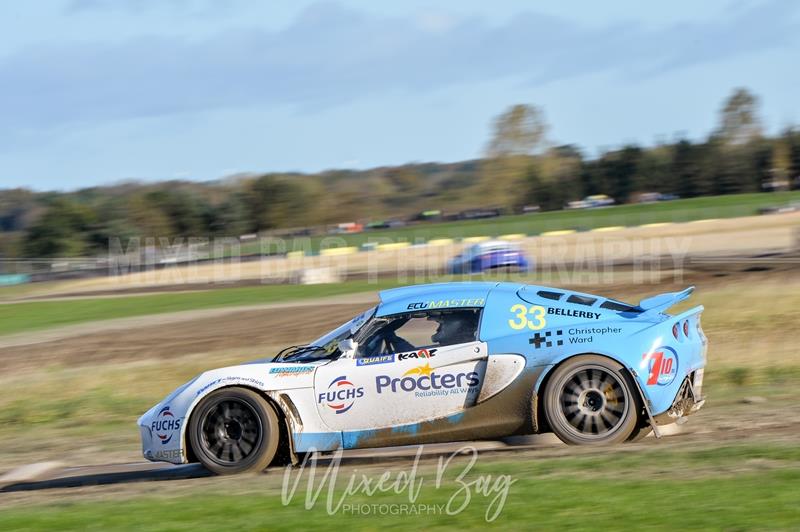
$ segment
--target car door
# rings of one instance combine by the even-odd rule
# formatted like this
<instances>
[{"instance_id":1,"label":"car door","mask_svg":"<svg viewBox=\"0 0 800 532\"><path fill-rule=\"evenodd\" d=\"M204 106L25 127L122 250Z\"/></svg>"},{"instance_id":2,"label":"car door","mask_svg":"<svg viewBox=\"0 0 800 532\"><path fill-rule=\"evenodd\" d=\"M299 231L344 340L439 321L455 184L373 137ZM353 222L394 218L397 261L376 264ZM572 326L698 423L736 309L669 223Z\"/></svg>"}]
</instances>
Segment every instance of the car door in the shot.
<instances>
[{"instance_id":1,"label":"car door","mask_svg":"<svg viewBox=\"0 0 800 532\"><path fill-rule=\"evenodd\" d=\"M319 414L324 423L333 430L347 431L377 429L411 424L460 413L474 405L480 392L486 369L487 345L477 339L477 326L481 309L458 309L460 310L417 312L379 319L365 329L360 337L359 347L352 357L342 357L318 369L315 378L315 397ZM452 323L465 320L468 324L455 334L434 338L443 321L450 320L451 332L457 329ZM383 334L383 341L374 341Z\"/></svg>"}]
</instances>

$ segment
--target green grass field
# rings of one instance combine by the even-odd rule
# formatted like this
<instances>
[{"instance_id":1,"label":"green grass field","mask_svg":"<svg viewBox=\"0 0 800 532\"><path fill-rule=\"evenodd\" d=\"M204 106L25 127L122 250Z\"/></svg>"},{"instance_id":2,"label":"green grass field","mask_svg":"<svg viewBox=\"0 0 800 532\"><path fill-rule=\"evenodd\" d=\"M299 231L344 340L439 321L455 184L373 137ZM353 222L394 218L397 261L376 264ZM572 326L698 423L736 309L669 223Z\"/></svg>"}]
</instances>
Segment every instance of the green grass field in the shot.
<instances>
[{"instance_id":1,"label":"green grass field","mask_svg":"<svg viewBox=\"0 0 800 532\"><path fill-rule=\"evenodd\" d=\"M436 238L461 238L473 236L495 236L520 233L528 235L536 235L546 231L567 229L584 230L608 226L635 226L651 223L674 222L685 222L702 219L727 218L754 215L762 208L800 200L800 191L787 192L743 194L686 199L650 204L629 204L590 210L565 210L523 215L513 215L490 219L420 224L402 228L371 231L366 233L295 239L286 243L286 251L298 250L315 251L321 247L358 246L368 242L389 242L406 241L417 243ZM262 250L258 243L242 246L242 254L276 251L269 246Z\"/></svg>"},{"instance_id":2,"label":"green grass field","mask_svg":"<svg viewBox=\"0 0 800 532\"><path fill-rule=\"evenodd\" d=\"M466 460L451 461L440 484L436 485L436 465L421 465L416 478L422 487L414 504L437 506L433 513L422 515L359 515L338 503L354 505L409 505L408 491L345 495L343 490L353 470L339 470L330 513L326 508L327 487L310 510L304 507L305 484L286 507L281 503L281 472L254 477L212 479L181 490L163 485L158 495L115 495L104 500L67 500L0 510L0 529L38 529L83 530L89 529L204 530L237 529L281 530L486 529L602 530L627 528L668 530L695 529L733 530L754 529L796 529L800 524L800 452L797 447L776 444L771 446L729 445L695 453L692 449L658 448L592 456L554 458L498 459L480 461L460 481L455 478L466 468ZM487 523L499 503L502 484L484 496L472 482L487 474L496 482L500 474L513 479L501 510L494 521ZM387 468L395 476L406 467L398 464ZM364 474L376 481L380 473L368 470ZM468 490L470 498L462 511L456 511L466 499Z\"/></svg>"},{"instance_id":3,"label":"green grass field","mask_svg":"<svg viewBox=\"0 0 800 532\"><path fill-rule=\"evenodd\" d=\"M397 286L397 282L350 281L345 283L310 285L272 285L249 287L223 288L191 292L105 298L90 298L55 301L36 301L5 304L0 304L0 335L92 321L191 310L230 306L255 305L376 290Z\"/></svg>"}]
</instances>

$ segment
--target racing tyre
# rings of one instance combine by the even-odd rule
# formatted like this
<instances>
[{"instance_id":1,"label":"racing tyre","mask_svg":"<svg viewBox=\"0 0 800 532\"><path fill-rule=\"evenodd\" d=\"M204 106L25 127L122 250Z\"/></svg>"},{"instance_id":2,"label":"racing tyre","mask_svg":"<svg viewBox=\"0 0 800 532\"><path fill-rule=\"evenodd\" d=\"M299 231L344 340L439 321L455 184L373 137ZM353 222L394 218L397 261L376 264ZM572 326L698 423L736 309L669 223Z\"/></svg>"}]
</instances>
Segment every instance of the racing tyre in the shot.
<instances>
[{"instance_id":1,"label":"racing tyre","mask_svg":"<svg viewBox=\"0 0 800 532\"><path fill-rule=\"evenodd\" d=\"M653 430L652 426L648 425L641 425L635 430L633 432L626 441L630 443L634 443L640 441L650 434Z\"/></svg>"},{"instance_id":2,"label":"racing tyre","mask_svg":"<svg viewBox=\"0 0 800 532\"><path fill-rule=\"evenodd\" d=\"M544 402L544 412L552 430L564 443L576 445L621 443L633 436L640 422L641 401L635 387L621 365L610 359L600 356L589 355L576 357L566 362L555 370L546 387Z\"/></svg>"},{"instance_id":3,"label":"racing tyre","mask_svg":"<svg viewBox=\"0 0 800 532\"><path fill-rule=\"evenodd\" d=\"M271 463L276 454L279 440L279 422L274 408L262 397L251 390L240 388L226 388L211 393L201 401L190 418L189 427L189 435L191 446L196 456L203 466L216 474L230 474L261 471Z\"/></svg>"}]
</instances>

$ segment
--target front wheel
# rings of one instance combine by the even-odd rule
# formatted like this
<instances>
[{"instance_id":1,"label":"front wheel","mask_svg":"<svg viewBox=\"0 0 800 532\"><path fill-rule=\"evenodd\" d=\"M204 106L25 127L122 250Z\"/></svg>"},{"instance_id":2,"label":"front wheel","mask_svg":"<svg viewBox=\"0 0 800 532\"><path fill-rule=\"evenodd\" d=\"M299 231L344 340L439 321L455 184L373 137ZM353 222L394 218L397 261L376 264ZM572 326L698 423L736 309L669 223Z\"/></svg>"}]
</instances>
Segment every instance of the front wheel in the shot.
<instances>
[{"instance_id":1,"label":"front wheel","mask_svg":"<svg viewBox=\"0 0 800 532\"><path fill-rule=\"evenodd\" d=\"M611 359L594 355L576 357L566 362L553 373L545 390L544 411L551 428L558 438L568 444L607 444L624 442L633 435L639 423L640 399L622 366Z\"/></svg>"},{"instance_id":2,"label":"front wheel","mask_svg":"<svg viewBox=\"0 0 800 532\"><path fill-rule=\"evenodd\" d=\"M189 439L195 454L204 467L217 474L232 474L253 471L261 471L271 463L276 454L279 440L279 425L275 410L265 399L253 391L242 388L225 388L211 393L201 401L190 418L189 427Z\"/></svg>"}]
</instances>

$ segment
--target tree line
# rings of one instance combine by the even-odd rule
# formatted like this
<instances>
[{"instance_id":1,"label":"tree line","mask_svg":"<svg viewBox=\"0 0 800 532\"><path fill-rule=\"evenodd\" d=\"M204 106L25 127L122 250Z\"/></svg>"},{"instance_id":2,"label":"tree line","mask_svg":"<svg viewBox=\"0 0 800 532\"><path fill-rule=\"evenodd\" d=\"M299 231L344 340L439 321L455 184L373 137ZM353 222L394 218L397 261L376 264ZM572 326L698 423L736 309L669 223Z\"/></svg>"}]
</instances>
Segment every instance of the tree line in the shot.
<instances>
[{"instance_id":1,"label":"tree line","mask_svg":"<svg viewBox=\"0 0 800 532\"><path fill-rule=\"evenodd\" d=\"M763 191L778 187L800 187L800 128L788 127L775 137L764 136L758 109L759 99L746 89L735 89L720 109L718 126L701 142L683 138L646 147L632 144L609 150L594 158L587 157L577 145L554 145L548 138L548 127L541 109L531 105L514 105L497 117L483 158L455 163L425 163L363 170L333 170L312 174L276 173L237 176L205 183L178 181L149 184L131 182L67 192L36 192L25 189L0 190L0 257L47 257L104 254L110 238L232 236L269 231L298 232L306 228L357 220L407 219L424 210L440 210L445 212L490 207L518 213L526 206L538 205L542 210L562 209L566 203L593 194L608 194L619 203L633 201L638 193L657 192L689 197Z\"/></svg>"}]
</instances>

